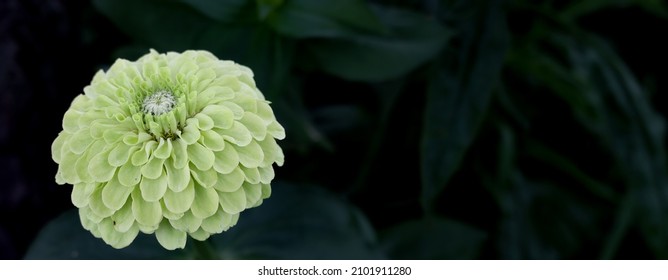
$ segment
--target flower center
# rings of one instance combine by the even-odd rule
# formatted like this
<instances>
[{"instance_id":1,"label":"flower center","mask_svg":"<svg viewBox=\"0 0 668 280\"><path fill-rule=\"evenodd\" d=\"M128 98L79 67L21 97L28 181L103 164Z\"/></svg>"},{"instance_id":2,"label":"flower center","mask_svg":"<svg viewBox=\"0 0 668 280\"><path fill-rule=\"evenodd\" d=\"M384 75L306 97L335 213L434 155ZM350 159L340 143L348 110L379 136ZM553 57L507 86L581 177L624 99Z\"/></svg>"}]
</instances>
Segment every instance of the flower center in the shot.
<instances>
[{"instance_id":1,"label":"flower center","mask_svg":"<svg viewBox=\"0 0 668 280\"><path fill-rule=\"evenodd\" d=\"M161 90L154 93L146 97L143 102L142 107L142 111L146 114L161 115L170 111L174 108L175 104L175 99L174 95L170 92L165 90Z\"/></svg>"}]
</instances>

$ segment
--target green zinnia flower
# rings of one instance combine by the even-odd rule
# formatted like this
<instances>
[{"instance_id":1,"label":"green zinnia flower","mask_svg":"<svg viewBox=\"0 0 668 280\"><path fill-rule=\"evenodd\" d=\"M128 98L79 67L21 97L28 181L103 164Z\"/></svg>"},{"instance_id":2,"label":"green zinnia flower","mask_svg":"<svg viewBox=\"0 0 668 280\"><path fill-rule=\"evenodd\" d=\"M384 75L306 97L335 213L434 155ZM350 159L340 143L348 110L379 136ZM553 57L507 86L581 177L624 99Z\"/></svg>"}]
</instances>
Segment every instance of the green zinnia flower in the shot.
<instances>
[{"instance_id":1,"label":"green zinnia flower","mask_svg":"<svg viewBox=\"0 0 668 280\"><path fill-rule=\"evenodd\" d=\"M285 138L285 131L277 121L270 106L256 86L251 69L230 61L222 61L207 51L191 51L161 54L152 51L135 62L119 59L106 72L99 71L81 95L75 98L63 119L63 130L52 144L52 158L59 166L55 179L58 184L73 184L72 202L78 208L83 227L115 248L127 247L139 233L155 234L160 244L167 249L184 248L188 235L198 240L206 240L211 234L220 233L235 225L242 210L260 205L271 194L270 183L274 176L272 164L282 165L285 157L275 140Z\"/></svg>"}]
</instances>

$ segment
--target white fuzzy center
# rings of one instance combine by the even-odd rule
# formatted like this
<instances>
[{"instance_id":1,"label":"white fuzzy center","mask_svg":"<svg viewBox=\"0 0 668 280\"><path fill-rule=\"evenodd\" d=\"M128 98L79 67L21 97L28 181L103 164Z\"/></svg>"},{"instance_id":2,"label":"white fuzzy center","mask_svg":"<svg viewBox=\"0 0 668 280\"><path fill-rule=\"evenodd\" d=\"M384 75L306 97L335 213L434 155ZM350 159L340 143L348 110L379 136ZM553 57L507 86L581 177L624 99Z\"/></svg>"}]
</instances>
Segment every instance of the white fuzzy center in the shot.
<instances>
[{"instance_id":1,"label":"white fuzzy center","mask_svg":"<svg viewBox=\"0 0 668 280\"><path fill-rule=\"evenodd\" d=\"M142 105L142 109L145 114L161 115L170 111L174 108L176 102L173 94L168 91L162 90L154 93L150 95L145 98Z\"/></svg>"}]
</instances>

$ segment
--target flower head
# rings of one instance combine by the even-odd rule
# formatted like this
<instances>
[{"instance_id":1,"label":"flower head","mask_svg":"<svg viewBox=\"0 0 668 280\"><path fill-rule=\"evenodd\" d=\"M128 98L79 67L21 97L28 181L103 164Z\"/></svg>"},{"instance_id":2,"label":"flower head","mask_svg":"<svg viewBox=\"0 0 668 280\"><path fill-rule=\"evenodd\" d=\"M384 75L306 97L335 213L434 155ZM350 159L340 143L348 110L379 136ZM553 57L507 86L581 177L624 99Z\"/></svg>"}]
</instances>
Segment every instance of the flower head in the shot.
<instances>
[{"instance_id":1,"label":"flower head","mask_svg":"<svg viewBox=\"0 0 668 280\"><path fill-rule=\"evenodd\" d=\"M82 226L114 248L127 247L140 232L155 235L160 244L167 249L184 248L188 235L198 240L205 240L212 234L220 233L235 225L242 210L260 205L271 193L270 183L274 176L272 164L283 165L284 155L275 140L285 138L285 131L277 121L270 106L256 86L251 69L230 61L222 61L207 51L191 51L161 54L152 51L135 62L119 59L105 72L100 70L83 92L75 98L63 119L63 130L52 144L52 158L59 166L55 181L60 184L73 184L72 203L78 207Z\"/></svg>"}]
</instances>

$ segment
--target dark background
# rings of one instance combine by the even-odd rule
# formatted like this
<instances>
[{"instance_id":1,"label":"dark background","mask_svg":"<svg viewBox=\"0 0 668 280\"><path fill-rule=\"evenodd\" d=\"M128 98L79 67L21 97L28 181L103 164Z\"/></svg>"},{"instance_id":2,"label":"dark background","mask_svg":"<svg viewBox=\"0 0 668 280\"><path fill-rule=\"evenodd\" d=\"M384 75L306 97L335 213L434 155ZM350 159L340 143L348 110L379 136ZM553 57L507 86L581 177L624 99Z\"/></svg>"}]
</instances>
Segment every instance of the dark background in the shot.
<instances>
[{"instance_id":1,"label":"dark background","mask_svg":"<svg viewBox=\"0 0 668 280\"><path fill-rule=\"evenodd\" d=\"M286 166L276 169L275 195L264 205L241 216L240 225L220 235L214 255L185 253L185 257L254 258L543 259L641 259L668 258L668 173L665 148L666 79L668 12L663 1L623 0L550 1L348 0L237 0L123 1L1 0L0 5L0 258L24 258L34 240L29 258L146 258L181 257L135 246L119 253L85 255L90 248L107 248L84 231L80 239L59 239L60 235L82 232L68 196L72 186L57 186L53 180L57 167L50 157L50 145L60 130L63 113L98 69L107 67L118 57L134 60L152 48L161 52L205 49L253 68L259 88L272 103L278 119L286 128L287 138L280 143L286 155ZM69 246L77 247L78 254L58 255ZM264 226L281 219L293 227ZM38 231L59 215L59 219L38 237ZM284 216L269 216L274 209Z\"/></svg>"}]
</instances>

